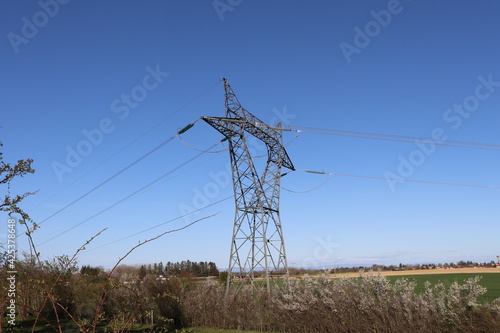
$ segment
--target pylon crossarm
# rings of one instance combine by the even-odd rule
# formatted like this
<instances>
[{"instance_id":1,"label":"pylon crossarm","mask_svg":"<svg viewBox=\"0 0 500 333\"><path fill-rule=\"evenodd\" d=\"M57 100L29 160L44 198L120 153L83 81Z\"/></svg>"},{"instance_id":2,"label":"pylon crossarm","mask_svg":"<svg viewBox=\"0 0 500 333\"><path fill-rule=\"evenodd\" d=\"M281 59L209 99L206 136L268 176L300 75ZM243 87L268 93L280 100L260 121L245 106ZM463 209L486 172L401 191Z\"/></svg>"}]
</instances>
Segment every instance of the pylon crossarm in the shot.
<instances>
[{"instance_id":1,"label":"pylon crossarm","mask_svg":"<svg viewBox=\"0 0 500 333\"><path fill-rule=\"evenodd\" d=\"M240 118L216 117L202 117L202 119L214 127L226 137L229 138L240 134L233 128L229 128L229 124L237 124L239 128L252 135L266 144L269 155L269 159L276 162L280 161L281 165L291 170L295 170L292 162L282 144L278 138L280 138L281 134L264 123L260 122L254 122ZM255 117L247 111L246 112L253 117Z\"/></svg>"}]
</instances>

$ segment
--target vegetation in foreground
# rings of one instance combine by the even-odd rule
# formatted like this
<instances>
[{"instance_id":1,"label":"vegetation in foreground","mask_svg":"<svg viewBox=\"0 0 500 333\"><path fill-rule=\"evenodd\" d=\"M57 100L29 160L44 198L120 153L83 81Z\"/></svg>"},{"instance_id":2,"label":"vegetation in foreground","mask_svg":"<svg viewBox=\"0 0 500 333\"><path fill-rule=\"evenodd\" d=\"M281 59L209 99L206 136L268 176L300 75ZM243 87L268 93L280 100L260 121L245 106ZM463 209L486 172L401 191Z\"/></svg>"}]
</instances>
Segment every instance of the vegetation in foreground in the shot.
<instances>
[{"instance_id":1,"label":"vegetation in foreground","mask_svg":"<svg viewBox=\"0 0 500 333\"><path fill-rule=\"evenodd\" d=\"M65 267L65 261L61 258L42 267L31 265L25 260L20 272L18 296L19 321L15 331L30 332L32 327L36 326L35 332L177 332L217 332L221 329L274 332L500 332L500 299L480 301L487 291L482 285L480 276L462 278L446 276L447 281L442 282L430 275L417 277L434 282L417 281L412 277L386 277L371 273L362 274L360 278L330 278L326 276L301 279L291 279L287 287L275 286L270 293L260 289L253 291L248 286L232 291L226 297L224 284L216 280L202 282L184 277L173 277L159 280L156 274L148 274L134 283L118 278L109 279L97 270L86 268L86 274L76 273L63 274L57 267ZM45 285L54 287L48 303ZM1 298L5 310L5 292ZM205 329L187 329L187 327L205 327ZM4 316L3 327L7 327ZM37 323L32 319L38 316ZM36 271L29 270L36 266Z\"/></svg>"},{"instance_id":2,"label":"vegetation in foreground","mask_svg":"<svg viewBox=\"0 0 500 333\"><path fill-rule=\"evenodd\" d=\"M188 324L195 326L281 332L500 332L500 299L480 304L477 299L486 292L485 288L478 284L480 277L471 278L462 283L454 282L447 287L442 283L425 283L423 292L418 291L416 282L402 277L391 283L387 277L365 273L360 279L345 278L333 279L322 277L314 279L292 280L288 289L277 289L268 294L264 292L254 294L249 290L231 294L225 299L222 285L208 284L199 286L200 290L190 292L184 297L183 312Z\"/></svg>"}]
</instances>

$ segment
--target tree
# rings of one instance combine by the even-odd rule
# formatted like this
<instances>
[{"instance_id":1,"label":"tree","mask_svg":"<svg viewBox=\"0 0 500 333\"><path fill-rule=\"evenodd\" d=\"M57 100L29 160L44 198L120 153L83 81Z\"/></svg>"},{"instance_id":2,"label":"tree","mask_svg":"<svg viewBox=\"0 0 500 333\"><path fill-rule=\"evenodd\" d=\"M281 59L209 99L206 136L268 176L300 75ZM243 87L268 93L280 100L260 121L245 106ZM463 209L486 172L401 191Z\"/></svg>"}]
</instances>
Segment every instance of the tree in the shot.
<instances>
[{"instance_id":1,"label":"tree","mask_svg":"<svg viewBox=\"0 0 500 333\"><path fill-rule=\"evenodd\" d=\"M102 271L103 273L103 268L99 267L92 267L89 265L85 265L81 267L80 274L84 275L93 276L99 276Z\"/></svg>"},{"instance_id":2,"label":"tree","mask_svg":"<svg viewBox=\"0 0 500 333\"><path fill-rule=\"evenodd\" d=\"M29 216L19 205L25 198L36 193L37 192L27 192L23 194L11 195L11 181L18 177L23 177L27 174L32 174L36 171L32 167L33 159L20 160L14 165L4 162L2 152L0 152L0 185L5 185L7 188L6 193L0 203L0 211L5 211L11 216L14 214L19 214L23 223L28 221L33 222ZM0 147L2 147L4 143L0 142ZM37 227L35 223L33 227Z\"/></svg>"},{"instance_id":3,"label":"tree","mask_svg":"<svg viewBox=\"0 0 500 333\"><path fill-rule=\"evenodd\" d=\"M219 270L217 268L216 264L213 262L209 262L208 265L208 276L218 276L219 274Z\"/></svg>"},{"instance_id":4,"label":"tree","mask_svg":"<svg viewBox=\"0 0 500 333\"><path fill-rule=\"evenodd\" d=\"M19 194L13 195L11 192L11 184L14 179L18 178L30 173L34 173L35 171L31 166L33 162L33 159L20 160L14 165L7 163L3 160L3 153L0 151L0 185L4 190L3 197L0 197L0 211L5 212L12 218L15 215L20 215L20 224L25 224L29 221L33 226L31 230L28 226L27 229L28 235L38 227L32 220L28 214L20 207L20 203L27 197L37 192L27 192L23 194ZM6 263L7 255L6 249L0 243L0 248L5 251L0 256L0 263L2 266L0 272L0 277L3 282L6 278L7 270L4 264ZM2 282L2 286L0 289L0 305L2 309L5 308L7 300L7 289ZM21 305L19 308L21 317L22 319L27 309L21 301ZM21 297L26 295L19 291L17 296ZM0 147L3 147L3 143L0 141Z\"/></svg>"},{"instance_id":5,"label":"tree","mask_svg":"<svg viewBox=\"0 0 500 333\"><path fill-rule=\"evenodd\" d=\"M220 272L218 276L218 280L221 284L225 284L227 281L228 273L227 271L223 271L221 272Z\"/></svg>"},{"instance_id":6,"label":"tree","mask_svg":"<svg viewBox=\"0 0 500 333\"><path fill-rule=\"evenodd\" d=\"M158 272L160 275L164 273L164 269L163 264L164 263L160 262L157 267L158 271Z\"/></svg>"},{"instance_id":7,"label":"tree","mask_svg":"<svg viewBox=\"0 0 500 333\"><path fill-rule=\"evenodd\" d=\"M147 273L147 271L145 265L141 265L139 271L139 280L141 280L141 281L146 277Z\"/></svg>"}]
</instances>

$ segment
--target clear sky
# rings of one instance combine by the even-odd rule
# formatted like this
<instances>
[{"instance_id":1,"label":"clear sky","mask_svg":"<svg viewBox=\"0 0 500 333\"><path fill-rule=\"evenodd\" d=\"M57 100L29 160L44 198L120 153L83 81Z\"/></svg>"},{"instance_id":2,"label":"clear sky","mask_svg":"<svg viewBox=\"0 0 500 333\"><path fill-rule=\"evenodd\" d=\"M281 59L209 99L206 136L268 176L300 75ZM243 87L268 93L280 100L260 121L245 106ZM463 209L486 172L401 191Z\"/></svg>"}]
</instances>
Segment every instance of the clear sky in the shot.
<instances>
[{"instance_id":1,"label":"clear sky","mask_svg":"<svg viewBox=\"0 0 500 333\"><path fill-rule=\"evenodd\" d=\"M112 176L201 116L222 116L224 112L222 78L226 76L244 107L266 122L298 126L500 144L500 47L498 42L500 2L494 1L229 1L76 1L60 0L20 1L8 0L0 2L1 62L0 136L6 161L33 157L36 173L13 183L14 192L40 190L22 205L41 226L33 236L44 258L71 253L102 228L109 228L80 254L78 263L110 267L136 243L168 230L184 227L191 221L219 212L216 216L141 247L124 262L133 264L187 260L216 262L219 267L227 267L235 204L231 198L204 210L131 237L120 239L164 223L195 209L219 201L233 194L227 171L229 152L195 155L199 153L175 139L54 216L46 219ZM493 260L500 254L499 189L467 187L334 176L318 189L305 193L281 192L281 212L289 265L322 267L357 265ZM498 150L473 149L304 133L283 133L288 152L296 168L359 175L481 185L500 186ZM218 142L222 136L201 120L181 138L197 149L205 149ZM282 178L282 186L293 191L308 191L323 183L327 176L296 172ZM171 170L175 170L145 190L131 196L137 190ZM19 236L21 250L28 250L24 236ZM0 237L6 240L6 216ZM256 147L256 156L265 152Z\"/></svg>"}]
</instances>

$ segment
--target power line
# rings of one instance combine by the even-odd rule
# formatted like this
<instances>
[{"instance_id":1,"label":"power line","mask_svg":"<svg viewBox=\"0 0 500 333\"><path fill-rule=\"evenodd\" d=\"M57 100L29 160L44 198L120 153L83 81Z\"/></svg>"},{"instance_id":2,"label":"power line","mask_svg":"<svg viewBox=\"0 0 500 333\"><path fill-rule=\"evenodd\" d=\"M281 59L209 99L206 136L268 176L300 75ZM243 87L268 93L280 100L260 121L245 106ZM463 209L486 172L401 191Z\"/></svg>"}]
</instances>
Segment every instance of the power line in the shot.
<instances>
[{"instance_id":1,"label":"power line","mask_svg":"<svg viewBox=\"0 0 500 333\"><path fill-rule=\"evenodd\" d=\"M327 177L325 181L324 181L320 184L311 189L303 191L299 191L291 190L282 186L280 187L283 189L289 192L294 193L299 193L299 194L312 192L320 188L326 184L330 179L332 176L333 175L329 175L329 177Z\"/></svg>"},{"instance_id":2,"label":"power line","mask_svg":"<svg viewBox=\"0 0 500 333\"><path fill-rule=\"evenodd\" d=\"M500 186L477 185L473 184L454 183L448 182L443 182L422 180L418 180L399 178L390 178L386 177L370 176L351 174L345 174L319 171L303 170L297 169L293 171L327 175L336 176L352 177L372 179L396 181L405 182L410 182L431 184L446 185L457 186L474 187L481 188L500 189Z\"/></svg>"},{"instance_id":3,"label":"power line","mask_svg":"<svg viewBox=\"0 0 500 333\"><path fill-rule=\"evenodd\" d=\"M500 151L500 148L496 148L475 146L470 146L463 144L462 145L458 144L454 144L442 143L444 142L448 142L448 140L443 140L443 142L438 142L433 140L429 138L425 138L425 140L429 140L433 142L425 141L419 141L417 142L413 140L401 139L392 138L388 137L375 137L359 135L349 134L336 133L324 132L305 130L296 130L304 133L317 134L346 137L368 139L374 140L391 141L395 142L416 143L428 145L435 145L453 147L474 149L489 150L496 151ZM493 144L486 144L489 145L495 145ZM472 142L467 144L473 144ZM290 131L294 131L293 129Z\"/></svg>"},{"instance_id":4,"label":"power line","mask_svg":"<svg viewBox=\"0 0 500 333\"><path fill-rule=\"evenodd\" d=\"M159 227L173 222L180 219L195 213L210 207L232 198L234 196L230 196L223 199L195 210L189 213L182 215L179 216L167 221L148 228L134 233L132 234L116 240L96 247L85 251L83 253L91 251L111 245L124 240L128 239L132 237L143 233Z\"/></svg>"},{"instance_id":5,"label":"power line","mask_svg":"<svg viewBox=\"0 0 500 333\"><path fill-rule=\"evenodd\" d=\"M333 129L295 126L285 127L274 127L261 123L254 123L253 125L257 127L263 127L282 131L317 134L358 138L377 140L400 142L425 144L428 145L436 145L453 147L488 150L500 151L500 144L450 140L438 140L431 138L406 136L376 133L339 130ZM225 121L237 123L245 122L240 119L233 119L225 118ZM415 142L415 140L420 140L422 141ZM212 117L204 117L208 119Z\"/></svg>"},{"instance_id":6,"label":"power line","mask_svg":"<svg viewBox=\"0 0 500 333\"><path fill-rule=\"evenodd\" d=\"M228 148L224 148L220 150L214 151L208 151L197 148L189 144L184 140L182 138L180 134L178 134L177 137L178 141L180 142L189 148L190 148L196 151L208 153L212 153L214 154L226 151L228 150ZM222 141L221 142L222 144Z\"/></svg>"},{"instance_id":7,"label":"power line","mask_svg":"<svg viewBox=\"0 0 500 333\"><path fill-rule=\"evenodd\" d=\"M76 224L65 230L45 241L38 245L40 246L52 240L61 236L66 233L83 224L100 215L121 203L125 201L144 190L160 180L186 165L197 158L205 153L201 152L200 153L191 158L172 169L167 172L159 177L143 186L137 190L116 202L109 206L103 209L84 220ZM216 143L209 148L210 149L218 145L220 143Z\"/></svg>"},{"instance_id":8,"label":"power line","mask_svg":"<svg viewBox=\"0 0 500 333\"><path fill-rule=\"evenodd\" d=\"M216 157L216 155L214 154L209 157L203 160L198 163L192 165L188 168L186 168L184 169L174 176L170 178L165 179L161 182L155 184L151 189L161 185L170 181L175 178L179 177L202 165L206 163L212 159Z\"/></svg>"},{"instance_id":9,"label":"power line","mask_svg":"<svg viewBox=\"0 0 500 333\"><path fill-rule=\"evenodd\" d=\"M221 79L215 83L191 100L186 103L170 114L157 123L152 127L139 136L134 139L111 155L94 167L54 194L37 205L33 209L40 207L43 204L56 196L74 184L82 179L108 161L139 140L151 132L173 116L200 98L220 83L223 80ZM49 216L46 220L50 218Z\"/></svg>"},{"instance_id":10,"label":"power line","mask_svg":"<svg viewBox=\"0 0 500 333\"><path fill-rule=\"evenodd\" d=\"M132 167L164 146L170 142L175 139L178 134L183 133L189 129L194 126L194 125L198 120L186 126L182 129L177 132L176 134L165 140L155 147L131 163L114 174L85 193L63 207L57 211L40 222L39 224L41 224L60 213L82 199L104 185L113 179L117 177Z\"/></svg>"},{"instance_id":11,"label":"power line","mask_svg":"<svg viewBox=\"0 0 500 333\"><path fill-rule=\"evenodd\" d=\"M319 131L330 132L334 132L354 134L372 136L383 136L388 137L401 138L411 140L430 140L434 141L435 139L423 137L407 136L387 134L368 132L352 131L333 129L321 128L298 126L292 126L292 127L305 130ZM469 145L499 147L500 149L500 144L486 143L472 142L468 141L446 140L442 140L445 142L461 144Z\"/></svg>"}]
</instances>

